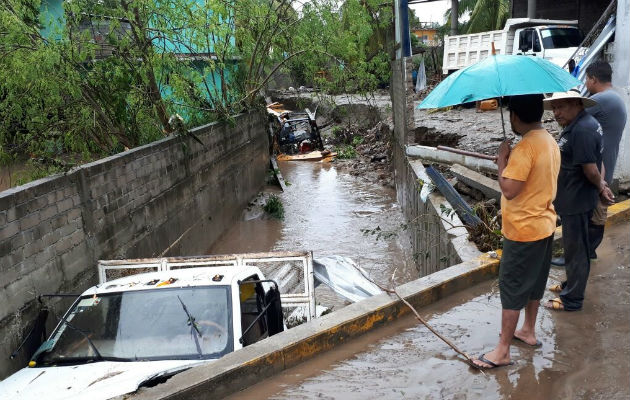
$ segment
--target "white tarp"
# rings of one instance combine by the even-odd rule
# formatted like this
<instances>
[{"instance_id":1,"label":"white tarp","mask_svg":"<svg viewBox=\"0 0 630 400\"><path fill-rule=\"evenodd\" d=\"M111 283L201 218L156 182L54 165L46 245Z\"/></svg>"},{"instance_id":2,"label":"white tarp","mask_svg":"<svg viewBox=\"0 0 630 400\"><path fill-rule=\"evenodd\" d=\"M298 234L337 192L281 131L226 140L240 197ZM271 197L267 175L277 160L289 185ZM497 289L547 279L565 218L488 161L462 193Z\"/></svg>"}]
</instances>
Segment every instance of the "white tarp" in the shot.
<instances>
[{"instance_id":1,"label":"white tarp","mask_svg":"<svg viewBox=\"0 0 630 400\"><path fill-rule=\"evenodd\" d=\"M415 89L416 93L422 90L427 87L426 78L426 72L425 68L424 57L423 56L420 60L420 64L418 68L417 74L416 87Z\"/></svg>"},{"instance_id":2,"label":"white tarp","mask_svg":"<svg viewBox=\"0 0 630 400\"><path fill-rule=\"evenodd\" d=\"M338 256L319 258L313 261L313 267L315 280L325 284L337 293L350 301L354 302L382 293L381 289L366 278L368 274L352 260L350 258Z\"/></svg>"}]
</instances>

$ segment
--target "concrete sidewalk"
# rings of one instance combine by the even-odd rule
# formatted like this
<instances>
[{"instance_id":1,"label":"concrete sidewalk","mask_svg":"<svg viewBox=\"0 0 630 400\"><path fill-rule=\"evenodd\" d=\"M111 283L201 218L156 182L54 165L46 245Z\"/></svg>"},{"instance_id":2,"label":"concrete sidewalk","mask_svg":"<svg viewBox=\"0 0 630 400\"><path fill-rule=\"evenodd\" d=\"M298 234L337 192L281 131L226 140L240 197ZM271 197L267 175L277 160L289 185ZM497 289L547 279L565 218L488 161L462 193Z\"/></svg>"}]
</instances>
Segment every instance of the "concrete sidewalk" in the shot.
<instances>
[{"instance_id":1,"label":"concrete sidewalk","mask_svg":"<svg viewBox=\"0 0 630 400\"><path fill-rule=\"evenodd\" d=\"M398 326L398 333L386 332L385 338L372 338L372 343L354 344L355 354L343 354L345 345L335 350L343 359L328 354L326 365L314 360L288 370L266 382L229 398L234 399L309 399L313 398L336 399L547 399L626 399L630 397L630 315L627 308L630 303L630 224L626 222L608 227L604 241L598 251L599 259L593 262L583 310L576 312L556 312L541 308L538 319L538 335L543 347L533 348L515 341L511 351L515 365L481 373L470 368L458 359L454 353L425 328L409 318ZM500 303L496 281L490 281L453 295L421 310L433 326L471 355L478 355L492 349L497 341L500 328ZM552 269L549 283L555 283L565 275L563 269ZM556 297L549 291L545 298Z\"/></svg>"}]
</instances>

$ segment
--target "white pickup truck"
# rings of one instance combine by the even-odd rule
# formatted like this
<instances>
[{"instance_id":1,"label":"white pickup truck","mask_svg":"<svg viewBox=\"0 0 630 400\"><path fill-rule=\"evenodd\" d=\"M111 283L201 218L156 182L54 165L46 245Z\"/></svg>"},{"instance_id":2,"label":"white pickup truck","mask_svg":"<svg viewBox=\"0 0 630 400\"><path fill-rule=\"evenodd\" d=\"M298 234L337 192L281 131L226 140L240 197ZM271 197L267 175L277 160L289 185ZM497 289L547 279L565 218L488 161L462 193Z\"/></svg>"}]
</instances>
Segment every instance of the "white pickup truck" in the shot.
<instances>
[{"instance_id":1,"label":"white pickup truck","mask_svg":"<svg viewBox=\"0 0 630 400\"><path fill-rule=\"evenodd\" d=\"M454 36L445 36L444 41L443 74L448 74L487 58L492 53L492 43L494 43L496 54L508 54L529 55L541 57L561 66L565 65L582 41L582 35L578 29L576 20L554 20L519 18L508 19L503 30L492 31Z\"/></svg>"},{"instance_id":2,"label":"white pickup truck","mask_svg":"<svg viewBox=\"0 0 630 400\"><path fill-rule=\"evenodd\" d=\"M379 288L364 278L365 272L349 259L342 257L329 257L314 261L311 252L272 252L264 253L210 256L98 261L99 283L82 293L63 316L49 337L32 356L28 367L17 372L0 383L0 400L108 399L134 392L141 387L155 385L180 372L202 363L207 363L285 330L287 315L306 321L318 316L323 308L315 303L315 277L352 302L380 292Z\"/></svg>"}]
</instances>

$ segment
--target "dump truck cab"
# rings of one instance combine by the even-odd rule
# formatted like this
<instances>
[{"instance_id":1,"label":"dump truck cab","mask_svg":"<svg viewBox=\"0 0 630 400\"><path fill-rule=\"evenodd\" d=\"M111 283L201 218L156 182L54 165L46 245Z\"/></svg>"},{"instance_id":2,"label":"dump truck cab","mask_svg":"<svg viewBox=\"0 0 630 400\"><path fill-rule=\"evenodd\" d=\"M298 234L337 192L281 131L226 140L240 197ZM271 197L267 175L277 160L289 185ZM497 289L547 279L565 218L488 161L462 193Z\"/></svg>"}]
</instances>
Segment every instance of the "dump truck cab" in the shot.
<instances>
[{"instance_id":1,"label":"dump truck cab","mask_svg":"<svg viewBox=\"0 0 630 400\"><path fill-rule=\"evenodd\" d=\"M506 21L504 28L500 30L461 35L445 36L444 41L443 74L449 74L483 60L492 54L493 48L496 54L504 54L525 55L541 57L561 67L565 65L580 45L583 38L578 26L578 20L556 20L521 18L511 18Z\"/></svg>"},{"instance_id":2,"label":"dump truck cab","mask_svg":"<svg viewBox=\"0 0 630 400\"><path fill-rule=\"evenodd\" d=\"M582 41L583 37L576 24L572 21L563 21L566 23L558 24L527 26L516 29L517 23L510 24L507 29L514 29L514 37L512 54L523 55L528 55L541 57L557 65L562 66L566 63L580 45ZM524 26L533 22L524 21Z\"/></svg>"},{"instance_id":3,"label":"dump truck cab","mask_svg":"<svg viewBox=\"0 0 630 400\"><path fill-rule=\"evenodd\" d=\"M136 391L139 387L157 384L175 374L198 364L211 362L226 354L257 342L284 330L282 302L278 284L273 280L266 279L255 261L275 263L279 274L285 278L290 275L286 262L297 262L298 269L304 267L306 293L285 293L292 305L306 307L306 315L310 316L310 305L314 305L312 274L309 281L308 270L312 271L310 252L299 255L275 254L257 255L253 258L230 256L164 259L99 261L99 283L82 293L63 316L49 337L32 356L29 365L0 383L2 399L60 399L77 398L106 399Z\"/></svg>"}]
</instances>

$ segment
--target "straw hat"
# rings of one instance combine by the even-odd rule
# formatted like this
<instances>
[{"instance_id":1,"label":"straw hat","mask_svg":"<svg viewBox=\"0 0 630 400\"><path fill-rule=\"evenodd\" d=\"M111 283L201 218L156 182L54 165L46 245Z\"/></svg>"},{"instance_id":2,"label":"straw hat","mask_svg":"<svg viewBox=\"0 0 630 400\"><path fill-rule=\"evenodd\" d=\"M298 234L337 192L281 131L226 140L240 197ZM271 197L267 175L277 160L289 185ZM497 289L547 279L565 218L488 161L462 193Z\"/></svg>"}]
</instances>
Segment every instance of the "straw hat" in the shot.
<instances>
[{"instance_id":1,"label":"straw hat","mask_svg":"<svg viewBox=\"0 0 630 400\"><path fill-rule=\"evenodd\" d=\"M585 108L594 106L598 103L595 100L581 96L579 92L573 89L566 92L555 92L549 97L543 100L544 110L552 110L551 103L556 100L573 99L581 99L582 103Z\"/></svg>"}]
</instances>

